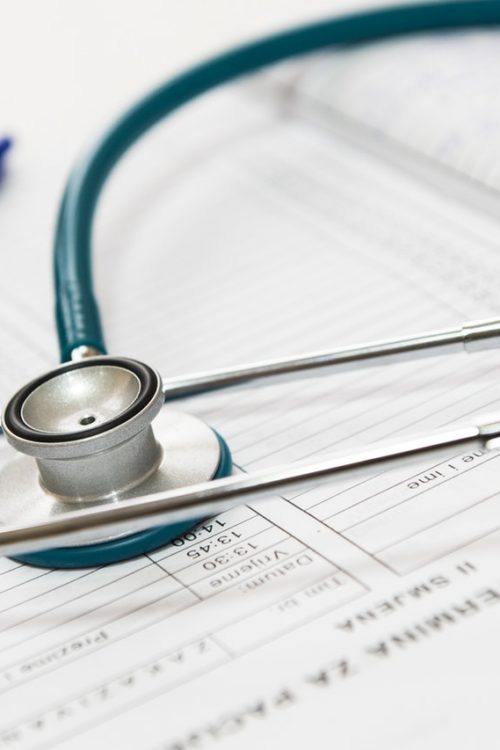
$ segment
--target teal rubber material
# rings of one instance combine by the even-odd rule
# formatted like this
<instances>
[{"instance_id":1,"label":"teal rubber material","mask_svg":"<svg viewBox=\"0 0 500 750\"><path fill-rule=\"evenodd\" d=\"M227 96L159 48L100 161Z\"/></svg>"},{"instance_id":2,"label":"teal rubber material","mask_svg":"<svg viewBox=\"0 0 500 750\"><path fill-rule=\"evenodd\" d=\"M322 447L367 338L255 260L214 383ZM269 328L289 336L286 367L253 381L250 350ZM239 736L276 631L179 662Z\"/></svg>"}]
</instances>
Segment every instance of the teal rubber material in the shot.
<instances>
[{"instance_id":1,"label":"teal rubber material","mask_svg":"<svg viewBox=\"0 0 500 750\"><path fill-rule=\"evenodd\" d=\"M111 541L78 547L56 548L29 554L13 556L20 562L39 567L73 569L95 567L123 561L151 551L168 543L194 526L198 522L191 520L170 525L153 528ZM231 454L226 442L219 434L215 433L218 439L220 448L220 462L213 479L221 478L230 475L232 468L232 461Z\"/></svg>"},{"instance_id":2,"label":"teal rubber material","mask_svg":"<svg viewBox=\"0 0 500 750\"><path fill-rule=\"evenodd\" d=\"M125 151L151 127L191 100L220 85L275 63L324 48L349 45L392 37L438 30L486 27L500 23L500 0L459 0L372 10L322 21L274 35L227 52L195 67L162 85L139 101L116 122L76 166L70 176L61 205L55 241L56 316L62 361L68 360L72 349L80 345L90 345L105 354L105 348L99 312L93 289L91 262L92 223L99 194L108 176Z\"/></svg>"}]
</instances>

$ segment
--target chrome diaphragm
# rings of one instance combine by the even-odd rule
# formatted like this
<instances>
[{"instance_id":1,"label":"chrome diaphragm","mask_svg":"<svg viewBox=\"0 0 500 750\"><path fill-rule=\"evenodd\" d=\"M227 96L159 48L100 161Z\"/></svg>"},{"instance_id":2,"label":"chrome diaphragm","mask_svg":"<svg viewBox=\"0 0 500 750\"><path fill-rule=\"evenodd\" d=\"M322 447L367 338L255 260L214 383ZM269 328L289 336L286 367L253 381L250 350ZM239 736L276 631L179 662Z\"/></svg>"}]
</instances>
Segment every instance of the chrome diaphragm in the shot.
<instances>
[{"instance_id":1,"label":"chrome diaphragm","mask_svg":"<svg viewBox=\"0 0 500 750\"><path fill-rule=\"evenodd\" d=\"M75 509L104 504L114 504L149 493L180 488L215 478L221 463L221 440L208 425L194 417L163 407L164 399L160 374L147 365L129 358L98 356L63 365L30 382L13 396L4 410L2 422L10 453L0 472L0 526L45 521ZM106 550L106 562L132 556L129 549L126 555L122 538L137 531L132 524L130 529L116 534L105 532L89 534L83 538L81 550L82 565L98 562L99 558L88 560L83 553L85 545L121 540L122 553L109 559L110 549ZM164 528L161 544L176 535ZM45 557L39 564L53 564ZM146 549L134 547L135 554ZM160 542L155 535L155 547Z\"/></svg>"},{"instance_id":2,"label":"chrome diaphragm","mask_svg":"<svg viewBox=\"0 0 500 750\"><path fill-rule=\"evenodd\" d=\"M36 459L41 483L45 490L68 501L94 500L116 495L140 483L157 468L162 459L162 449L154 437L151 423L164 405L160 377L152 368L133 360L110 358L97 358L63 366L32 382L17 392L7 405L3 417L3 426L7 440L17 450Z\"/></svg>"}]
</instances>

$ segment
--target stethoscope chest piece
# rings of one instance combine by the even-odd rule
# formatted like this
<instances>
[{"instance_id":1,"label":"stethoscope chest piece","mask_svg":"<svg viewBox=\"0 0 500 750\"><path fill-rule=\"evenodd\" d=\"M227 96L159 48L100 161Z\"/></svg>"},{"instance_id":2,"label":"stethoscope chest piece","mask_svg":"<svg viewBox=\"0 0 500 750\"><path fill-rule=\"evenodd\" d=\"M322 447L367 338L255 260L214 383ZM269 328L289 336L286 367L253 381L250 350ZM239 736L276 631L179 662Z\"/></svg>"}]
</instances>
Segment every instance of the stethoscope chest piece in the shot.
<instances>
[{"instance_id":1,"label":"stethoscope chest piece","mask_svg":"<svg viewBox=\"0 0 500 750\"><path fill-rule=\"evenodd\" d=\"M2 420L7 441L24 456L11 458L0 473L0 526L47 521L66 512L104 504L110 505L146 494L179 488L227 475L231 469L231 458L226 444L208 425L194 417L163 407L164 399L160 375L146 364L126 358L99 356L64 365L29 383L15 394L6 406ZM17 557L21 561L49 567L91 567L130 558L166 543L191 526L193 521L139 531L133 528L116 536L89 533L78 546L47 550Z\"/></svg>"}]
</instances>

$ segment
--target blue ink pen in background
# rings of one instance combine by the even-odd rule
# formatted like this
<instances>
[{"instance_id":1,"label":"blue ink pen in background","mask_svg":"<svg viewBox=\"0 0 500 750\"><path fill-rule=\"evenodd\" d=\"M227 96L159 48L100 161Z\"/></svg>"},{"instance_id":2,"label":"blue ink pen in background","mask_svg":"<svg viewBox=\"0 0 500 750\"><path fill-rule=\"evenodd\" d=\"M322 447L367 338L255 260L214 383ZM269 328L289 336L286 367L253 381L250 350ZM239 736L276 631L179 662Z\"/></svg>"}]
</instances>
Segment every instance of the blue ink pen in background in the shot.
<instances>
[{"instance_id":1,"label":"blue ink pen in background","mask_svg":"<svg viewBox=\"0 0 500 750\"><path fill-rule=\"evenodd\" d=\"M9 137L0 138L0 182L4 176L5 172L5 156L11 147L12 145L12 141Z\"/></svg>"}]
</instances>

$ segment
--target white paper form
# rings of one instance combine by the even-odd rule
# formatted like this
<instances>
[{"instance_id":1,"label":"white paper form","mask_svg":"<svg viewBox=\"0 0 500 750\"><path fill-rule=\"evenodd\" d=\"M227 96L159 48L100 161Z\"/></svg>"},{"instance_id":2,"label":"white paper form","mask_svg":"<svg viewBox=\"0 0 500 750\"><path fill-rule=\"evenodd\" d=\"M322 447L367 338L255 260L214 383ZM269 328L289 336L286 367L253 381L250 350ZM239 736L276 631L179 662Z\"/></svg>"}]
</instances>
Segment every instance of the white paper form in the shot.
<instances>
[{"instance_id":1,"label":"white paper form","mask_svg":"<svg viewBox=\"0 0 500 750\"><path fill-rule=\"evenodd\" d=\"M487 739L492 731L491 699L496 683L498 613L498 454L475 451L435 466L427 460L353 485L349 478L225 513L148 556L98 570L44 571L3 559L0 571L0 748L141 746L149 748L302 747L307 739L319 747L444 746L470 747L471 736ZM98 232L97 269L110 350L148 360L168 374L436 328L497 313L498 223L439 195L372 157L232 91L226 96L155 136L121 173L126 183L111 189ZM174 403L206 420L228 440L239 472L320 456L439 427L497 410L499 355L492 353L428 360L269 387L250 386ZM241 136L217 135L229 110L235 131L245 122ZM201 113L205 128L202 143L220 139L210 152L195 148ZM478 707L471 716L470 679ZM167 164L157 162L161 143Z\"/></svg>"},{"instance_id":2,"label":"white paper form","mask_svg":"<svg viewBox=\"0 0 500 750\"><path fill-rule=\"evenodd\" d=\"M438 179L443 187L465 196L468 203L475 202L497 215L496 195L500 187L500 173L497 162L500 111L494 73L498 63L498 31L471 31L418 35L382 43L376 43L334 56L327 55L313 64L297 68L291 90L299 96L302 113L308 108L344 134L383 154L384 158L398 161L407 169L413 169L431 181Z\"/></svg>"}]
</instances>

